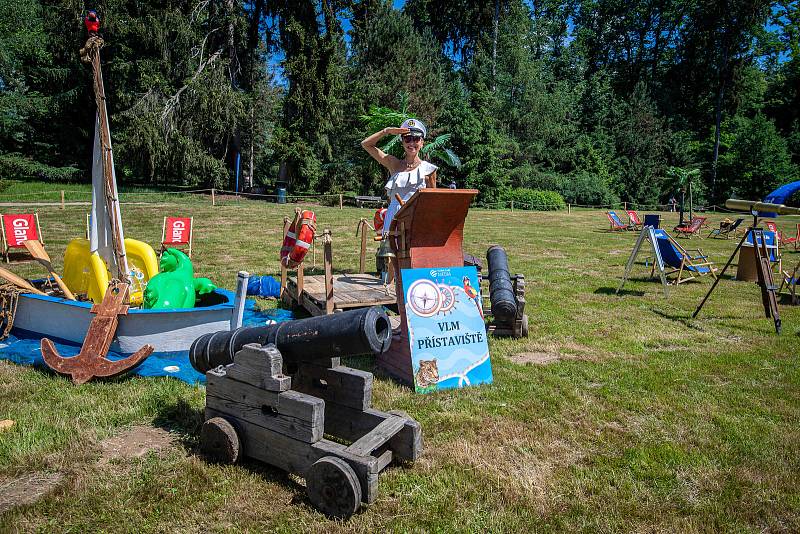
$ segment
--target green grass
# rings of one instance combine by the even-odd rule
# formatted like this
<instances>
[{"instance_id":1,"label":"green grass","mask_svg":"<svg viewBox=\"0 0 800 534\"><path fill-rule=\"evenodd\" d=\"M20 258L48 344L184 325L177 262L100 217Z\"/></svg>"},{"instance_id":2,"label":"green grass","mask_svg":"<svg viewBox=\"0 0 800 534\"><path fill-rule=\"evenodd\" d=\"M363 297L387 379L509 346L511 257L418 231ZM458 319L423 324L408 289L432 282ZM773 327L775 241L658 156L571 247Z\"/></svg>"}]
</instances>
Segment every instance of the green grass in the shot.
<instances>
[{"instance_id":1,"label":"green grass","mask_svg":"<svg viewBox=\"0 0 800 534\"><path fill-rule=\"evenodd\" d=\"M724 279L697 319L690 316L712 282L707 279L671 287L668 301L640 260L622 295L614 295L636 234L606 232L606 216L595 210L550 213L471 210L465 229L465 250L482 257L490 244L502 244L509 253L512 271L526 274L530 338L523 340L490 340L495 384L421 396L377 373L373 402L380 409L403 409L422 423L426 450L420 461L405 468L392 468L381 474L379 500L345 523L332 522L310 507L299 479L255 462L233 467L209 465L197 454L197 433L202 420L204 389L169 379L121 379L77 387L48 373L0 363L0 418L15 419L14 428L0 435L0 478L38 471L66 473L58 488L34 504L14 508L0 517L0 525L23 531L382 531L503 531L634 532L800 531L800 308L781 304L784 333L778 337L764 315L757 285ZM199 273L232 290L238 269L260 274L276 274L282 220L294 207L224 198L213 208L208 197L196 197L171 206L123 205L126 236L157 244L164 214L195 216L195 261ZM172 428L181 439L173 451L99 466L102 440L138 423ZM320 227L333 230L335 270L357 269L356 222L372 210L315 207ZM39 207L46 244L58 269L67 240L84 232L86 207ZM687 245L703 248L718 264L724 264L736 241L693 239ZM560 359L547 365L519 365L521 353L548 353ZM24 277L42 274L34 263L11 266ZM781 217L778 224L791 233L797 220ZM800 262L800 253L784 252L786 265ZM677 214L663 214L668 228L676 223ZM371 368L370 361L360 358L355 364ZM712 226L723 217L711 214Z\"/></svg>"}]
</instances>

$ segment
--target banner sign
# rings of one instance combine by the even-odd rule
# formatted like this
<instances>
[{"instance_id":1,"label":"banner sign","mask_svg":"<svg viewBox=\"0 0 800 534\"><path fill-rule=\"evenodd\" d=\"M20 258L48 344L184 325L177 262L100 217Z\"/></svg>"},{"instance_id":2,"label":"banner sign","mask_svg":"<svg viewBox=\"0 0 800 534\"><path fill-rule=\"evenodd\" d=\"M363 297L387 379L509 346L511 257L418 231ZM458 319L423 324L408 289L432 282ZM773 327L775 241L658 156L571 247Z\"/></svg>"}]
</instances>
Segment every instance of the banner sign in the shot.
<instances>
[{"instance_id":1,"label":"banner sign","mask_svg":"<svg viewBox=\"0 0 800 534\"><path fill-rule=\"evenodd\" d=\"M492 373L480 294L480 287L476 267L452 267L447 268L402 269L402 277L414 377L415 391L425 393L441 389L454 388L492 382Z\"/></svg>"}]
</instances>

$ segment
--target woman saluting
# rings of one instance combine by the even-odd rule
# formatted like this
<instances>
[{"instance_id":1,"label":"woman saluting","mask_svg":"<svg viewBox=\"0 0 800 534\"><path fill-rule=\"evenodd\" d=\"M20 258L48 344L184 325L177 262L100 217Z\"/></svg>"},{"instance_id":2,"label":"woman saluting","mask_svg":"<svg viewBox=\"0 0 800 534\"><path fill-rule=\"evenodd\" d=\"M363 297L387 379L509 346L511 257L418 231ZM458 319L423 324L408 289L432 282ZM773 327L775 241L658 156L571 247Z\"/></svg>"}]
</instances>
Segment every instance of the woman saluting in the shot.
<instances>
[{"instance_id":1,"label":"woman saluting","mask_svg":"<svg viewBox=\"0 0 800 534\"><path fill-rule=\"evenodd\" d=\"M385 218L383 230L384 235L389 231L392 219L400 207L396 194L405 202L419 189L436 187L436 166L420 158L419 154L426 136L426 129L423 123L416 119L406 119L399 128L386 128L369 136L361 142L362 147L377 161L389 170L390 177L385 186L390 202ZM390 155L386 154L376 146L377 142L386 135L401 135L404 154L403 160Z\"/></svg>"}]
</instances>

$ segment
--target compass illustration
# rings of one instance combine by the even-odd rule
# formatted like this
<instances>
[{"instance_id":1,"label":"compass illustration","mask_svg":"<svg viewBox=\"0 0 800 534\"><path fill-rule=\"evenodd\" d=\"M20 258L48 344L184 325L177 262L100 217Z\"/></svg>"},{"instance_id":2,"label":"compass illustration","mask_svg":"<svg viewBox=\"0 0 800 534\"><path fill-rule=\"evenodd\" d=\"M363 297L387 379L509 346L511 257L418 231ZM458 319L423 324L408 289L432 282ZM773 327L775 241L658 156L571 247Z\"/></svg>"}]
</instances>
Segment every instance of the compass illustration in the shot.
<instances>
[{"instance_id":1,"label":"compass illustration","mask_svg":"<svg viewBox=\"0 0 800 534\"><path fill-rule=\"evenodd\" d=\"M441 297L441 304L438 313L445 314L452 310L456 303L456 299L455 294L451 286L444 284L439 284L438 286Z\"/></svg>"},{"instance_id":2,"label":"compass illustration","mask_svg":"<svg viewBox=\"0 0 800 534\"><path fill-rule=\"evenodd\" d=\"M442 302L442 297L440 293L439 288L435 283L429 280L422 279L412 283L408 290L406 301L414 313L422 317L430 317L438 313Z\"/></svg>"}]
</instances>

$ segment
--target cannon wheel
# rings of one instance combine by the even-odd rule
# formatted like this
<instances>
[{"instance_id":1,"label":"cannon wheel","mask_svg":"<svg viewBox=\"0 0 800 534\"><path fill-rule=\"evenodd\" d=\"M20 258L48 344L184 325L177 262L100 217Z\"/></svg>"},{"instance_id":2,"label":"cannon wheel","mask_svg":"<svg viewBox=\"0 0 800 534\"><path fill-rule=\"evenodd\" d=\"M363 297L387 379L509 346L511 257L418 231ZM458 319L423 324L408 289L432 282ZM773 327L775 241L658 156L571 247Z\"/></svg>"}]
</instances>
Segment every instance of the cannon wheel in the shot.
<instances>
[{"instance_id":1,"label":"cannon wheel","mask_svg":"<svg viewBox=\"0 0 800 534\"><path fill-rule=\"evenodd\" d=\"M307 494L313 505L327 516L344 519L348 518L359 509L362 496L361 486L353 469L344 461L339 458L331 456L326 456L315 462L310 468L306 476Z\"/></svg>"},{"instance_id":2,"label":"cannon wheel","mask_svg":"<svg viewBox=\"0 0 800 534\"><path fill-rule=\"evenodd\" d=\"M521 332L521 336L527 338L529 333L528 328L528 318L527 314L524 314L522 318Z\"/></svg>"},{"instance_id":3,"label":"cannon wheel","mask_svg":"<svg viewBox=\"0 0 800 534\"><path fill-rule=\"evenodd\" d=\"M206 421L202 427L200 437L201 448L206 455L212 460L216 462L231 464L236 463L239 459L241 454L242 446L241 440L232 424L222 417L215 417Z\"/></svg>"}]
</instances>

